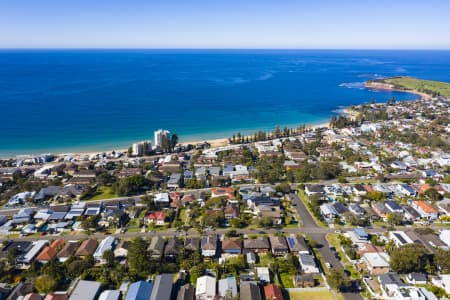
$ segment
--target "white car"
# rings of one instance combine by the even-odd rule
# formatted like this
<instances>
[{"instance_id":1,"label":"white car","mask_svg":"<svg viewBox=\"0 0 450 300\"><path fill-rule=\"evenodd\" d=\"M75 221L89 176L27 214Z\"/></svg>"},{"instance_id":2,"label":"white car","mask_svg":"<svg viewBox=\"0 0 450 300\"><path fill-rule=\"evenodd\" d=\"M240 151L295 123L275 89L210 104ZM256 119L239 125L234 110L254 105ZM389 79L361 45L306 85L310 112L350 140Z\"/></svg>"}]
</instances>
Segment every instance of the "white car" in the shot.
<instances>
[{"instance_id":1,"label":"white car","mask_svg":"<svg viewBox=\"0 0 450 300\"><path fill-rule=\"evenodd\" d=\"M325 263L325 264L328 269L331 269L332 265L328 262Z\"/></svg>"}]
</instances>

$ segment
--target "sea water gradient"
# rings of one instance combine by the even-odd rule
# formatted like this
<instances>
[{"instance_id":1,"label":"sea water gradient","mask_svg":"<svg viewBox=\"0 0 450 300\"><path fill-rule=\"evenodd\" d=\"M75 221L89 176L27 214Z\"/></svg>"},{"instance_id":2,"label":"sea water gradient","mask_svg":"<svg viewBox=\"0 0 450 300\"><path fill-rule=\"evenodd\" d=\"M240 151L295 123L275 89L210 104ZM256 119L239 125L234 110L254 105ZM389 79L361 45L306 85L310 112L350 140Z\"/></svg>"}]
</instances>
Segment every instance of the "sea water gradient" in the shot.
<instances>
[{"instance_id":1,"label":"sea water gradient","mask_svg":"<svg viewBox=\"0 0 450 300\"><path fill-rule=\"evenodd\" d=\"M154 129L165 128L177 133L182 141L202 140L217 137L226 137L236 132L249 133L259 129L273 129L277 124L290 126L325 121L339 107L371 101L385 101L393 95L400 100L416 99L418 97L407 93L371 91L363 88L363 82L368 79L387 76L405 75L434 80L450 81L450 51L286 50L0 50L0 157L19 154L100 150L123 148L136 141L152 138Z\"/></svg>"}]
</instances>

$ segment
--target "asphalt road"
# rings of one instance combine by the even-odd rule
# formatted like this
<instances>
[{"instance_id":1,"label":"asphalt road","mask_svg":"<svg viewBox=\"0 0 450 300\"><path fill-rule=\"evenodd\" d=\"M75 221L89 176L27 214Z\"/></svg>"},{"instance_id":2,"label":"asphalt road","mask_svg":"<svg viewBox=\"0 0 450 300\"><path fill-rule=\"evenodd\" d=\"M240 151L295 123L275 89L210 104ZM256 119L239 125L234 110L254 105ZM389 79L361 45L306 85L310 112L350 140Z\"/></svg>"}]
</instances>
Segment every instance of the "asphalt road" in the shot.
<instances>
[{"instance_id":1,"label":"asphalt road","mask_svg":"<svg viewBox=\"0 0 450 300\"><path fill-rule=\"evenodd\" d=\"M315 240L318 246L318 250L320 253L324 261L330 263L332 268L340 267L343 268L342 264L335 256L334 252L330 249L330 245L326 239L326 234L333 232L333 230L320 227L315 221L307 209L305 205L301 199L295 194L289 194L289 198L294 205L299 215L303 222L304 226L301 231L308 233L311 238ZM342 294L346 300L363 300L362 296L357 292L347 292ZM313 229L316 229L315 233Z\"/></svg>"}]
</instances>

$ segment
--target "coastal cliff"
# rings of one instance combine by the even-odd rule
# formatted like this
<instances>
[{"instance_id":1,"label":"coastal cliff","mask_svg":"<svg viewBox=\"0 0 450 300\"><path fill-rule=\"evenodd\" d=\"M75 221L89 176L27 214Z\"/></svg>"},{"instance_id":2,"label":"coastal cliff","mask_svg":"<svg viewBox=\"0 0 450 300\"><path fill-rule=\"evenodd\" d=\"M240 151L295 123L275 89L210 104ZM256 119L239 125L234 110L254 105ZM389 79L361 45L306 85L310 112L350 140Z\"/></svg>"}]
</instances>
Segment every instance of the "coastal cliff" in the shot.
<instances>
[{"instance_id":1,"label":"coastal cliff","mask_svg":"<svg viewBox=\"0 0 450 300\"><path fill-rule=\"evenodd\" d=\"M406 92L415 94L420 95L424 99L429 99L435 97L441 96L445 97L450 98L450 84L446 82L435 81L419 79L405 76L400 76L396 77L393 77L381 79L370 80L365 82L365 87L371 89L388 90Z\"/></svg>"}]
</instances>

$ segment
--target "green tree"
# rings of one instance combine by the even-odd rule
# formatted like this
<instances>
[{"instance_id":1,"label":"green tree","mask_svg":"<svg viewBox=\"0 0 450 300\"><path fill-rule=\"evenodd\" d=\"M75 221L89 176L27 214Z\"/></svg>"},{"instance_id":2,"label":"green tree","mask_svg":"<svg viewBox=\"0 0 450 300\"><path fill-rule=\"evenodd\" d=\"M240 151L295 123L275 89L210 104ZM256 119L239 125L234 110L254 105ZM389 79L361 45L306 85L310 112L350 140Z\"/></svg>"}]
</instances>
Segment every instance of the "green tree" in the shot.
<instances>
[{"instance_id":1,"label":"green tree","mask_svg":"<svg viewBox=\"0 0 450 300\"><path fill-rule=\"evenodd\" d=\"M327 281L331 288L335 289L339 291L344 291L350 286L351 282L350 280L342 268L332 268L326 277Z\"/></svg>"},{"instance_id":2,"label":"green tree","mask_svg":"<svg viewBox=\"0 0 450 300\"><path fill-rule=\"evenodd\" d=\"M408 244L401 247L395 249L391 252L390 257L390 266L392 270L399 273L424 272L426 266L429 262L429 259L426 248L422 245L414 244Z\"/></svg>"},{"instance_id":3,"label":"green tree","mask_svg":"<svg viewBox=\"0 0 450 300\"><path fill-rule=\"evenodd\" d=\"M147 249L148 245L146 241L139 237L131 241L130 248L129 246L127 258L129 268L131 272L139 276L143 276L148 275L150 271L149 268L149 259Z\"/></svg>"},{"instance_id":4,"label":"green tree","mask_svg":"<svg viewBox=\"0 0 450 300\"><path fill-rule=\"evenodd\" d=\"M36 279L34 283L35 288L37 289L39 293L43 293L46 294L52 291L54 291L58 283L55 278L50 275L45 275L38 276Z\"/></svg>"},{"instance_id":5,"label":"green tree","mask_svg":"<svg viewBox=\"0 0 450 300\"><path fill-rule=\"evenodd\" d=\"M403 215L399 213L389 213L387 216L387 222L391 225L395 225L397 226L401 224L403 220Z\"/></svg>"},{"instance_id":6,"label":"green tree","mask_svg":"<svg viewBox=\"0 0 450 300\"><path fill-rule=\"evenodd\" d=\"M435 254L434 257L434 262L436 266L441 272L441 273L446 274L450 273L450 251L447 250L437 249Z\"/></svg>"},{"instance_id":7,"label":"green tree","mask_svg":"<svg viewBox=\"0 0 450 300\"><path fill-rule=\"evenodd\" d=\"M432 201L438 201L442 199L444 197L434 188L430 188L424 192L424 196L428 199Z\"/></svg>"}]
</instances>

